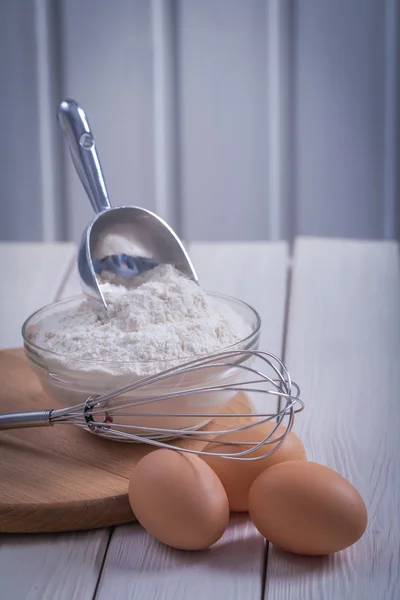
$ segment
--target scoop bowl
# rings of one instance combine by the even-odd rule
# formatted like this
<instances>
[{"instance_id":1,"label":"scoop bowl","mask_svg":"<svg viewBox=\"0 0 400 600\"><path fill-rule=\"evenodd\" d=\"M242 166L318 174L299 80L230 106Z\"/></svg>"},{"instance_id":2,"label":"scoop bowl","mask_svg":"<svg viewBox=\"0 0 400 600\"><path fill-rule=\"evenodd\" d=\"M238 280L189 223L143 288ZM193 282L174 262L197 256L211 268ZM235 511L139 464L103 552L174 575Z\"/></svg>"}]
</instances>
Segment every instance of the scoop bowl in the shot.
<instances>
[{"instance_id":1,"label":"scoop bowl","mask_svg":"<svg viewBox=\"0 0 400 600\"><path fill-rule=\"evenodd\" d=\"M78 251L78 268L83 292L89 297L107 306L98 281L98 275L103 276L103 266L106 277L121 284L131 284L133 279L144 271L163 263L172 264L198 283L198 279L194 267L179 237L167 223L153 212L137 206L112 207L110 201L94 139L86 114L74 100L64 100L60 105L58 111L58 120L68 142L73 163L94 209L97 214L83 232Z\"/></svg>"}]
</instances>

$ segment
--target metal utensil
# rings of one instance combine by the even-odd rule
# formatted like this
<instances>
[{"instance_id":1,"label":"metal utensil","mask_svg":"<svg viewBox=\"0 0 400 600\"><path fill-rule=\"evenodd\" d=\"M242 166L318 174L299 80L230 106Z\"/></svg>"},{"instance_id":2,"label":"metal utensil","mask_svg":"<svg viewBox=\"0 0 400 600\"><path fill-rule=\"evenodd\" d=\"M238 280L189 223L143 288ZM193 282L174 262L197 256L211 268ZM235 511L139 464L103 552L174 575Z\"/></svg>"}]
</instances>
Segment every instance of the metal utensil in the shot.
<instances>
[{"instance_id":1,"label":"metal utensil","mask_svg":"<svg viewBox=\"0 0 400 600\"><path fill-rule=\"evenodd\" d=\"M68 142L74 165L94 209L97 214L85 230L80 241L78 256L78 268L84 293L108 308L96 275L104 270L116 277L119 283L128 282L141 273L162 263L172 264L177 268L197 282L197 276L188 254L178 236L165 221L149 210L135 206L112 207L109 198L93 135L85 111L73 100L64 100L60 105L58 111L58 120Z\"/></svg>"},{"instance_id":2,"label":"metal utensil","mask_svg":"<svg viewBox=\"0 0 400 600\"><path fill-rule=\"evenodd\" d=\"M90 397L83 403L67 408L0 415L0 430L47 426L59 424L75 425L104 438L116 441L143 443L198 454L218 454L225 458L251 461L260 460L270 455L281 446L292 427L295 413L300 412L304 407L297 384L292 381L285 365L279 358L269 352L249 350L228 350L184 363L97 397ZM213 394L223 394L228 391L233 392L257 393L274 400L274 410L255 415L251 413L239 414L202 413L189 415L204 418L207 422L216 417L254 417L246 426L209 432L198 427L173 428L151 426L152 419L187 418L187 414L173 414L163 411L163 401L190 395ZM202 387L197 385L180 390L176 390L176 379L182 380L193 372L201 377L202 372L215 371L216 382L221 381L220 374L234 368L238 370L237 382ZM238 447L236 452L225 454L214 452L191 450L166 442L174 438L210 441L211 432L213 444L229 444ZM277 425L268 436L259 442L230 442L223 438L228 434L259 426L266 421L272 421ZM148 394L151 386L161 382L171 386L171 393ZM263 371L243 363L250 358L259 359L263 364ZM265 444L266 453L256 457L248 455ZM275 435L285 416L289 417L282 435ZM135 391L135 398L127 400L125 394ZM154 411L151 407L155 404L161 408ZM278 444L271 449L267 449L269 444ZM137 425L145 419L146 425Z\"/></svg>"}]
</instances>

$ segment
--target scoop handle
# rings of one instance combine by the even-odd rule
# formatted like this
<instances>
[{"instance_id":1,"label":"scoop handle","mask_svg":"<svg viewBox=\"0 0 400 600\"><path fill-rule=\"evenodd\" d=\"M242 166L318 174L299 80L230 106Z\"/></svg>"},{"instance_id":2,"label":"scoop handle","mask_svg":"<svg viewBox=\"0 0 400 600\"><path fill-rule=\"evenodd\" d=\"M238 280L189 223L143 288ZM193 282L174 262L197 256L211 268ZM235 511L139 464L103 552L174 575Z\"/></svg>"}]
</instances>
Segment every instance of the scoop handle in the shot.
<instances>
[{"instance_id":1,"label":"scoop handle","mask_svg":"<svg viewBox=\"0 0 400 600\"><path fill-rule=\"evenodd\" d=\"M111 208L110 202L99 158L97 154L95 141L86 115L82 108L73 100L66 99L62 101L58 109L58 121L67 139L74 166L87 193L93 207L96 213Z\"/></svg>"}]
</instances>

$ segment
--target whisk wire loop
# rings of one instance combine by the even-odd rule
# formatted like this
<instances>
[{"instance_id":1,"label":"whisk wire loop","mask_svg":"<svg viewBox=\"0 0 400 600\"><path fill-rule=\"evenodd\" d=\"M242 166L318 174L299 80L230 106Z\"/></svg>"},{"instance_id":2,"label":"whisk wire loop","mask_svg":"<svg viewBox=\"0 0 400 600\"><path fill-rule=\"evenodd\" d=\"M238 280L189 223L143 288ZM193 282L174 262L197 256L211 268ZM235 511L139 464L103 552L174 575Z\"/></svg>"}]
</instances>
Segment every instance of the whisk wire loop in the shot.
<instances>
[{"instance_id":1,"label":"whisk wire loop","mask_svg":"<svg viewBox=\"0 0 400 600\"><path fill-rule=\"evenodd\" d=\"M303 410L304 404L300 398L300 388L291 378L285 364L273 353L257 350L239 350L231 349L188 361L171 367L161 372L144 377L101 395L91 396L81 403L74 406L43 412L43 419L28 414L0 415L0 429L59 424L74 425L104 438L122 442L145 443L156 447L174 449L195 454L216 455L233 460L255 461L268 457L281 447L292 428L295 414ZM256 415L253 410L242 414L223 412L223 408L234 395L241 392L246 394L252 399L274 400L275 404L270 410L260 409ZM259 427L268 422L272 422L274 426L264 438L256 442L234 440L232 435ZM204 426L222 416L225 423L231 418L244 420L243 425L219 428L217 420L212 431ZM178 442L187 440L204 443L212 442L213 450L182 447ZM232 446L232 452L218 452L218 446ZM188 408L180 413L179 407L183 404ZM262 364L256 368L252 363L256 360ZM258 452L265 446L265 453ZM215 407L213 412L206 407Z\"/></svg>"}]
</instances>

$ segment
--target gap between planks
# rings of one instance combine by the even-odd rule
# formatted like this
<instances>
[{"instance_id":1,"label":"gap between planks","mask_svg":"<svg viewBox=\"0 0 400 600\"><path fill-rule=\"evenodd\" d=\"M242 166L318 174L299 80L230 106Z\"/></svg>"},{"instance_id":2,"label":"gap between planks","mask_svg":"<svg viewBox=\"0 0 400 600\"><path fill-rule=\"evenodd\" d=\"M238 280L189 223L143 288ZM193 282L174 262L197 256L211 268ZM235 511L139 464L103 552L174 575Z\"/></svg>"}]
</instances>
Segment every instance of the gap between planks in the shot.
<instances>
[{"instance_id":1,"label":"gap between planks","mask_svg":"<svg viewBox=\"0 0 400 600\"><path fill-rule=\"evenodd\" d=\"M286 364L286 352L290 310L293 273L293 247L289 245L289 252L286 273L286 291L284 311L283 331L282 338L282 345L280 357L288 369L290 374L290 366ZM268 540L266 540L265 545L264 566L263 568L262 579L261 600L266 599L266 594L268 571L268 560L270 552L270 544ZM282 401L279 396L277 403L277 407L278 413L282 408Z\"/></svg>"}]
</instances>

